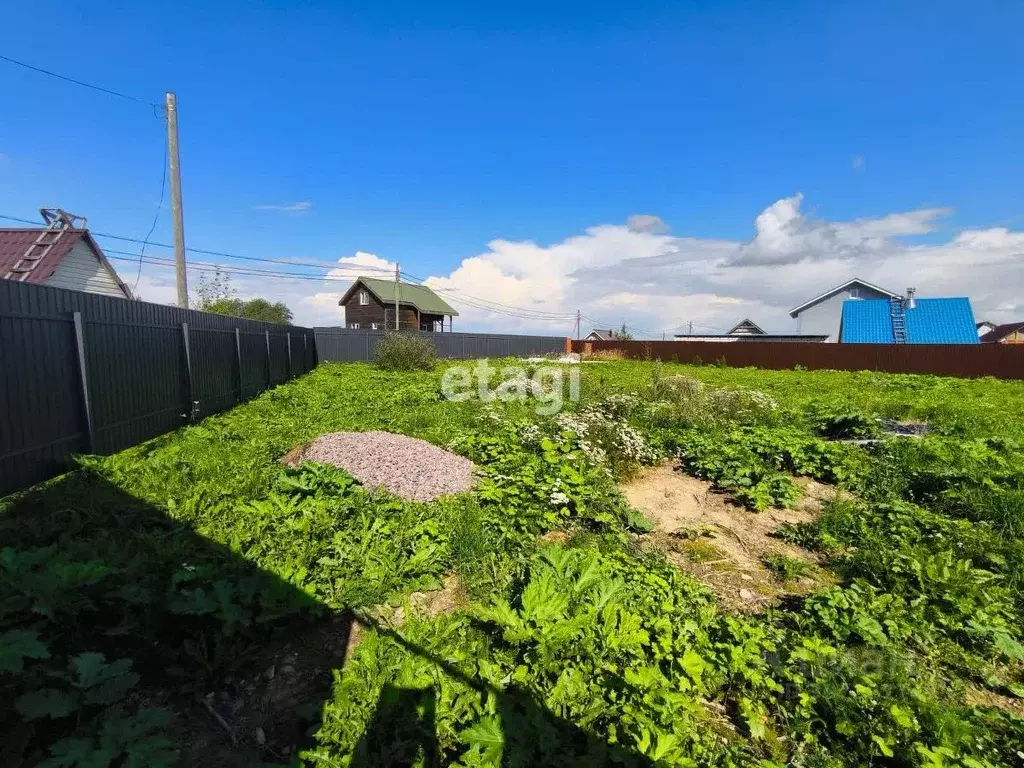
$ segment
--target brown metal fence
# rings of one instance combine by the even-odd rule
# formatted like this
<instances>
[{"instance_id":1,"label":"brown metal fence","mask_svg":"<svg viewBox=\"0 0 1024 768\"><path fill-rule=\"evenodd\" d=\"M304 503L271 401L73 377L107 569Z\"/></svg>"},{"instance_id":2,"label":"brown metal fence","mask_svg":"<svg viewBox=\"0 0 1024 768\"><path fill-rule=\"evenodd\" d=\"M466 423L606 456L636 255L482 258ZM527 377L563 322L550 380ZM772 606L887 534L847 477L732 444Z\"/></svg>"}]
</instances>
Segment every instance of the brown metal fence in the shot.
<instances>
[{"instance_id":1,"label":"brown metal fence","mask_svg":"<svg viewBox=\"0 0 1024 768\"><path fill-rule=\"evenodd\" d=\"M0 496L67 471L74 453L113 453L255 396L266 389L308 371L316 365L315 337L311 329L238 319L174 307L9 281L0 279Z\"/></svg>"},{"instance_id":2,"label":"brown metal fence","mask_svg":"<svg viewBox=\"0 0 1024 768\"><path fill-rule=\"evenodd\" d=\"M686 363L719 363L734 367L749 366L768 369L791 369L798 366L813 370L867 370L898 373L929 374L969 378L989 376L1004 379L1024 379L1024 345L979 344L975 345L901 345L739 341L734 342L677 341L572 341L572 351L584 353L605 350L619 350L628 358L653 359Z\"/></svg>"}]
</instances>

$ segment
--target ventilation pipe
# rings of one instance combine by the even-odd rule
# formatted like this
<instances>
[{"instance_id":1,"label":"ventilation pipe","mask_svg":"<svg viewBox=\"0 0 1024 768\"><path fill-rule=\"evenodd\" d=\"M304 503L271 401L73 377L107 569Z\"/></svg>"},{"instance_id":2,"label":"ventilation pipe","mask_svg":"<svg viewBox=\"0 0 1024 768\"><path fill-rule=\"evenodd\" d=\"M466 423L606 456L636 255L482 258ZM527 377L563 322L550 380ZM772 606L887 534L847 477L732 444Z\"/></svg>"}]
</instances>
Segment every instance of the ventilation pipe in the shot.
<instances>
[{"instance_id":1,"label":"ventilation pipe","mask_svg":"<svg viewBox=\"0 0 1024 768\"><path fill-rule=\"evenodd\" d=\"M916 289L912 287L907 288L905 302L905 309L914 309L916 305L915 297Z\"/></svg>"}]
</instances>

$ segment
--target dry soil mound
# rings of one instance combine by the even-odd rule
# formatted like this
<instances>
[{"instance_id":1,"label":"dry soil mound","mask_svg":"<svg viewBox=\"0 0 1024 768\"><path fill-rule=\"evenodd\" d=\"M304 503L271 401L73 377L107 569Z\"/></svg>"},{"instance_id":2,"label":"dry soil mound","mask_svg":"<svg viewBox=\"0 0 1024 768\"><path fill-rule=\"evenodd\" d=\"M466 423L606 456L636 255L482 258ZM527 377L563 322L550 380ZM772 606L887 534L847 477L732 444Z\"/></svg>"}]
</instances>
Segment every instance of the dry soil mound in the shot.
<instances>
[{"instance_id":1,"label":"dry soil mound","mask_svg":"<svg viewBox=\"0 0 1024 768\"><path fill-rule=\"evenodd\" d=\"M475 465L469 460L440 448L424 440L382 431L366 432L345 432L325 434L311 442L296 455L292 452L287 458L291 464L306 461L323 462L343 468L367 487L380 487L405 498L420 501L430 501L442 496L466 491L474 485Z\"/></svg>"}]
</instances>

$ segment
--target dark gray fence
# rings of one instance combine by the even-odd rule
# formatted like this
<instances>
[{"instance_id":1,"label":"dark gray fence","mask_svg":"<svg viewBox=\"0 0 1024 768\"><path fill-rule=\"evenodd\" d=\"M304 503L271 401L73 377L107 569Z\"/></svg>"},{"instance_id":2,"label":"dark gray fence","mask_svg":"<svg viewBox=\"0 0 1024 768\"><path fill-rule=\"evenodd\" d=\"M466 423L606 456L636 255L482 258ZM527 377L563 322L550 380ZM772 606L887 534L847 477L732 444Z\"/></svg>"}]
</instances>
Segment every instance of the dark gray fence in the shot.
<instances>
[{"instance_id":1,"label":"dark gray fence","mask_svg":"<svg viewBox=\"0 0 1024 768\"><path fill-rule=\"evenodd\" d=\"M155 304L0 280L0 496L67 471L73 453L113 453L234 405L288 379L311 370L317 363L314 334L311 329L245 320Z\"/></svg>"},{"instance_id":2,"label":"dark gray fence","mask_svg":"<svg viewBox=\"0 0 1024 768\"><path fill-rule=\"evenodd\" d=\"M404 332L413 333L428 339L435 345L439 357L445 358L468 359L539 355L565 352L566 337L435 332ZM322 361L347 362L372 360L378 343L388 331L329 327L314 327L318 359Z\"/></svg>"}]
</instances>

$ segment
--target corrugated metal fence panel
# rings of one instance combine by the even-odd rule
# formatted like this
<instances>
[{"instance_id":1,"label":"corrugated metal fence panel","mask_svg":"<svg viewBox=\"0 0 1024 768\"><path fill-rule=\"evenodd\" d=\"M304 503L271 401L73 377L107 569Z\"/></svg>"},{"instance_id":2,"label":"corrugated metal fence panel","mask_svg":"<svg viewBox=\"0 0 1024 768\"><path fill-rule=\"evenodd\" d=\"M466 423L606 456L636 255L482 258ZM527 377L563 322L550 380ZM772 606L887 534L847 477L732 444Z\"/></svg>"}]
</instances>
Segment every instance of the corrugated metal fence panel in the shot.
<instances>
[{"instance_id":1,"label":"corrugated metal fence panel","mask_svg":"<svg viewBox=\"0 0 1024 768\"><path fill-rule=\"evenodd\" d=\"M432 341L440 358L470 359L488 357L528 356L563 353L565 348L566 337L546 336L429 332L420 332L417 334ZM385 331L320 327L314 329L316 336L316 349L319 360L339 362L372 361L377 345L385 335Z\"/></svg>"},{"instance_id":2,"label":"corrugated metal fence panel","mask_svg":"<svg viewBox=\"0 0 1024 768\"><path fill-rule=\"evenodd\" d=\"M199 402L197 416L202 417L231 408L240 401L238 385L238 364L234 329L190 329L190 347L193 376L192 400Z\"/></svg>"},{"instance_id":3,"label":"corrugated metal fence panel","mask_svg":"<svg viewBox=\"0 0 1024 768\"><path fill-rule=\"evenodd\" d=\"M629 357L688 363L697 361L705 363L721 362L734 367L750 366L768 369L791 369L798 365L808 369L867 370L897 373L931 374L968 378L990 376L1005 379L1024 379L1024 345L981 344L977 345L838 344L830 343L742 341L738 342L694 342L680 341L573 341L572 346L575 352L619 350Z\"/></svg>"},{"instance_id":4,"label":"corrugated metal fence panel","mask_svg":"<svg viewBox=\"0 0 1024 768\"><path fill-rule=\"evenodd\" d=\"M0 306L0 495L16 487L15 482L30 484L49 478L59 471L68 453L85 451L87 438L84 428L84 413L78 380L77 354L72 318L41 315L34 317L4 313Z\"/></svg>"},{"instance_id":5,"label":"corrugated metal fence panel","mask_svg":"<svg viewBox=\"0 0 1024 768\"><path fill-rule=\"evenodd\" d=\"M270 371L271 381L272 385L276 385L288 380L289 376L288 367L288 347L287 338L284 333L269 333L270 356L271 362Z\"/></svg>"},{"instance_id":6,"label":"corrugated metal fence panel","mask_svg":"<svg viewBox=\"0 0 1024 768\"><path fill-rule=\"evenodd\" d=\"M119 451L151 437L176 428L185 422L187 395L184 372L184 342L181 328L170 325L132 325L125 323L84 320L84 344L96 442L91 452L106 454Z\"/></svg>"},{"instance_id":7,"label":"corrugated metal fence panel","mask_svg":"<svg viewBox=\"0 0 1024 768\"><path fill-rule=\"evenodd\" d=\"M268 372L266 335L261 332L249 332L243 331L238 334L241 352L242 390L242 399L247 399L268 388L269 383Z\"/></svg>"},{"instance_id":8,"label":"corrugated metal fence panel","mask_svg":"<svg viewBox=\"0 0 1024 768\"><path fill-rule=\"evenodd\" d=\"M310 370L317 361L313 330L209 314L198 311L67 290L0 280L0 496L68 470L74 453L112 453L181 426L191 415L191 400L199 402L198 417L223 410L268 388L271 374L275 384ZM93 418L93 441L90 446L73 312L81 312L84 352ZM188 324L192 379L190 396L183 323ZM292 364L289 371L287 332L300 340L292 345ZM271 361L267 359L266 332L271 336ZM235 341L235 328L240 329L238 347ZM296 364L295 350L303 350Z\"/></svg>"}]
</instances>

